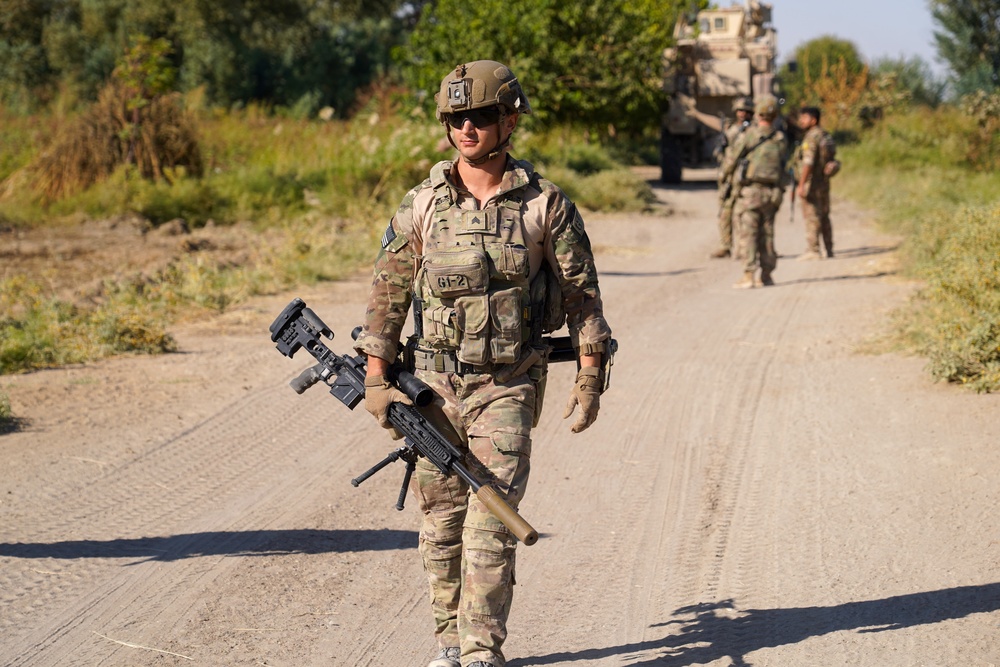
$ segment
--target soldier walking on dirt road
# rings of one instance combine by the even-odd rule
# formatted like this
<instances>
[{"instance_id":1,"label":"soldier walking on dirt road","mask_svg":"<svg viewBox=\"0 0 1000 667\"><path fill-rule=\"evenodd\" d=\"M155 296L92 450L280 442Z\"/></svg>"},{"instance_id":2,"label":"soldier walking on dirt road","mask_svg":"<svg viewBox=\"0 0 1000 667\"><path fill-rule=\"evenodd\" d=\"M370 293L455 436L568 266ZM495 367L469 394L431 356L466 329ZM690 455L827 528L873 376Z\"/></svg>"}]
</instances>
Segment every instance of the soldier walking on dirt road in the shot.
<instances>
[{"instance_id":1,"label":"soldier walking on dirt road","mask_svg":"<svg viewBox=\"0 0 1000 667\"><path fill-rule=\"evenodd\" d=\"M734 212L740 231L740 253L745 256L744 275L733 287L748 288L773 285L772 274L778 261L774 245L774 219L783 197L783 187L786 182L785 171L786 143L784 134L772 126L778 110L777 100L772 95L764 95L757 100L755 107L757 123L740 136L722 167L723 177L732 178L737 191Z\"/></svg>"},{"instance_id":2,"label":"soldier walking on dirt road","mask_svg":"<svg viewBox=\"0 0 1000 667\"><path fill-rule=\"evenodd\" d=\"M500 490L515 510L523 497L529 473L530 433L540 414L547 370L546 351L540 336L567 324L578 355L578 373L564 417L579 409L572 431L581 432L596 420L606 375L606 344L612 331L605 320L591 246L578 209L557 186L542 178L529 163L509 157L509 141L520 115L532 111L517 79L507 67L491 60L459 65L443 79L437 98L437 115L460 158L435 164L429 178L406 194L382 239L382 248L376 260L365 325L355 347L368 358L366 407L386 428L389 403L409 400L385 379L385 372L394 358L408 309L413 303L415 333L408 344L415 374L437 392L439 405L469 449L468 464ZM432 464L421 458L411 488L424 515L418 544L430 585L432 611L440 654L428 667L504 667L503 645L515 578L515 539L457 476L445 476Z\"/></svg>"},{"instance_id":3,"label":"soldier walking on dirt road","mask_svg":"<svg viewBox=\"0 0 1000 667\"><path fill-rule=\"evenodd\" d=\"M830 217L830 178L839 171L840 163L835 159L836 147L833 139L820 125L821 111L815 107L805 107L800 110L798 124L804 135L792 161L797 184L796 195L801 199L806 228L806 238L807 250L797 259L802 260L820 259L820 236L823 242L827 258L833 258L833 238Z\"/></svg>"}]
</instances>

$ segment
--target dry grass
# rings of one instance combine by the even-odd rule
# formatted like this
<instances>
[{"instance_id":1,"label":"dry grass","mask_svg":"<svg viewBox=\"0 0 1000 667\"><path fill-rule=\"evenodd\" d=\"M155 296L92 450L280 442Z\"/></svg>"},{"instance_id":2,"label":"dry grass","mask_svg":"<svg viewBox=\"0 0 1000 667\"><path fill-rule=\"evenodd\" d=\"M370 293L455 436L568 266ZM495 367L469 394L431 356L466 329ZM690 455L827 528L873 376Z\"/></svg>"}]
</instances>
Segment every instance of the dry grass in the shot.
<instances>
[{"instance_id":1,"label":"dry grass","mask_svg":"<svg viewBox=\"0 0 1000 667\"><path fill-rule=\"evenodd\" d=\"M85 189L108 178L121 165L133 165L143 178L171 181L172 175L180 168L193 177L202 174L203 164L194 123L182 109L178 95L167 95L154 98L143 108L130 109L130 97L125 86L112 83L102 91L97 102L91 108L63 130L48 151L29 167L33 188L47 201L52 201Z\"/></svg>"}]
</instances>

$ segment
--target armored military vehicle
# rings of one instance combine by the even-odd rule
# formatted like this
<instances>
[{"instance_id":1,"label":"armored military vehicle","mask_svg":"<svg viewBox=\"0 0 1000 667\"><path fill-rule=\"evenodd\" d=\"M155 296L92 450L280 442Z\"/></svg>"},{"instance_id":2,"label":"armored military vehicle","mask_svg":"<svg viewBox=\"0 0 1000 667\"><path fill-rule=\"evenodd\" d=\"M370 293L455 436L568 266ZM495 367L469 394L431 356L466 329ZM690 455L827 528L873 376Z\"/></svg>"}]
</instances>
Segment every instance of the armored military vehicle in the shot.
<instances>
[{"instance_id":1,"label":"armored military vehicle","mask_svg":"<svg viewBox=\"0 0 1000 667\"><path fill-rule=\"evenodd\" d=\"M698 12L694 21L683 15L674 29L675 46L664 51L664 87L670 98L668 110L663 119L661 133L661 179L669 183L681 182L682 166L706 166L714 164L714 156L722 138L721 132L731 117L733 101L744 96L770 93L780 97L775 74L776 32L772 25L772 6L755 0L746 0L745 4Z\"/></svg>"}]
</instances>

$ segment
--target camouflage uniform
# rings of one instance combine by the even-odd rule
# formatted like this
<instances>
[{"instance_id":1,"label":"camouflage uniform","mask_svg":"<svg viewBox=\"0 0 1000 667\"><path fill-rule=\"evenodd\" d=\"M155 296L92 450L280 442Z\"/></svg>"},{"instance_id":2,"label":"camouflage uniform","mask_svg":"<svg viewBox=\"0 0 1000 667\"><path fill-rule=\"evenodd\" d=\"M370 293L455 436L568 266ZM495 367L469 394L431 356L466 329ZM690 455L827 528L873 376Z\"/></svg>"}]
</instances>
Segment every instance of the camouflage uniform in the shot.
<instances>
[{"instance_id":1,"label":"camouflage uniform","mask_svg":"<svg viewBox=\"0 0 1000 667\"><path fill-rule=\"evenodd\" d=\"M768 126L755 125L740 136L723 166L723 173L739 180L739 163L742 158L747 162L746 171L741 184L736 184L739 191L734 207L734 215L738 222L740 230L740 254L746 258L744 272L748 275L760 270L762 279L766 285L777 263L777 255L774 245L774 219L783 197L785 144L784 134Z\"/></svg>"},{"instance_id":2,"label":"camouflage uniform","mask_svg":"<svg viewBox=\"0 0 1000 667\"><path fill-rule=\"evenodd\" d=\"M835 145L831 136L817 124L808 130L796 152L794 160L794 170L797 178L801 175L803 167L808 165L812 167L810 178L806 185L806 196L801 198L803 216L805 220L807 250L819 254L821 237L828 256L833 256L833 246L832 227L830 219L830 181L824 170L827 163L835 160Z\"/></svg>"},{"instance_id":3,"label":"camouflage uniform","mask_svg":"<svg viewBox=\"0 0 1000 667\"><path fill-rule=\"evenodd\" d=\"M611 334L604 317L593 256L580 213L560 189L537 175L529 163L508 158L500 189L480 210L471 194L456 185L453 162L441 162L432 169L431 177L407 194L385 233L376 263L365 324L356 345L359 352L393 360L411 300L420 312L418 327L422 334L413 353L417 375L436 391L438 405L468 447L467 463L483 479L495 486L515 509L523 497L529 473L531 446L530 431L536 421L544 389L545 363L523 368L536 329L524 317L537 312L524 300L525 286L548 277L563 305L573 343L585 349L603 343ZM457 476L446 476L422 459L410 486L424 515L418 545L429 581L436 636L441 647L460 646L463 666L479 660L503 667L502 645L513 592L516 540ZM465 268L470 248L485 248L489 272L487 292L468 295L468 287L480 279ZM481 329L490 340L475 338Z\"/></svg>"},{"instance_id":4,"label":"camouflage uniform","mask_svg":"<svg viewBox=\"0 0 1000 667\"><path fill-rule=\"evenodd\" d=\"M720 205L720 213L718 224L721 250L732 250L734 255L738 255L739 250L734 243L734 233L738 239L739 230L734 230L733 208L735 201L735 189L731 189L728 198L725 191L731 182L731 176L723 177L720 171L719 185ZM747 122L737 122L726 129L725 134L727 141L722 157L723 164L732 151L735 143L751 124L748 120Z\"/></svg>"}]
</instances>

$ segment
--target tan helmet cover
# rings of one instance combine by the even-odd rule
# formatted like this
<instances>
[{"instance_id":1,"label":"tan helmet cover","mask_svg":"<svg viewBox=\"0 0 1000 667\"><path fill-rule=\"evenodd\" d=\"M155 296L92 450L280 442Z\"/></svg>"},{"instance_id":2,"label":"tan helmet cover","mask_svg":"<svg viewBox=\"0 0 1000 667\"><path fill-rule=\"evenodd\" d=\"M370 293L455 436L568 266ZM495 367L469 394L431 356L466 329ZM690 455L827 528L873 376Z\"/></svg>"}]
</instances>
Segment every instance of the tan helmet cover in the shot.
<instances>
[{"instance_id":1,"label":"tan helmet cover","mask_svg":"<svg viewBox=\"0 0 1000 667\"><path fill-rule=\"evenodd\" d=\"M522 114L531 114L530 105L514 74L504 64L494 61L480 60L458 66L442 80L439 92L435 95L437 120L444 123L444 115L472 109L482 108L499 105L504 111Z\"/></svg>"},{"instance_id":2,"label":"tan helmet cover","mask_svg":"<svg viewBox=\"0 0 1000 667\"><path fill-rule=\"evenodd\" d=\"M745 111L750 113L754 113L754 101L752 97L746 96L737 98L733 103L733 112L740 111Z\"/></svg>"},{"instance_id":3,"label":"tan helmet cover","mask_svg":"<svg viewBox=\"0 0 1000 667\"><path fill-rule=\"evenodd\" d=\"M772 119L776 117L778 112L778 100L772 95L766 94L757 99L754 110L756 115L763 117L766 119Z\"/></svg>"}]
</instances>

